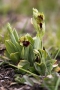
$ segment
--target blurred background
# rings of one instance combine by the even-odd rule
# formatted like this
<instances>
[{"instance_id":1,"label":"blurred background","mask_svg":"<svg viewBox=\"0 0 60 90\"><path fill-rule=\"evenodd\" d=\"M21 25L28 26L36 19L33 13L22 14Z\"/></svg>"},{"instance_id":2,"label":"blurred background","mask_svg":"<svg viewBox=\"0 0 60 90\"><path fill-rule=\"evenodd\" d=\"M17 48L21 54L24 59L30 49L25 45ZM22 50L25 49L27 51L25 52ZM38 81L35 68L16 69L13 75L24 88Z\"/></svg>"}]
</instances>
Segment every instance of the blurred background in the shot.
<instances>
[{"instance_id":1,"label":"blurred background","mask_svg":"<svg viewBox=\"0 0 60 90\"><path fill-rule=\"evenodd\" d=\"M33 36L35 35L35 31L32 25L31 24L30 20L32 16L32 8L37 8L39 11L44 13L45 17L46 29L46 33L43 40L44 46L47 48L50 46L60 47L60 0L0 0L0 42L1 44L4 43L4 40L7 39L8 35L7 37L8 34L6 33L8 33L6 28L6 24L9 22L13 28L17 28L16 29L19 33L20 34L29 33Z\"/></svg>"}]
</instances>

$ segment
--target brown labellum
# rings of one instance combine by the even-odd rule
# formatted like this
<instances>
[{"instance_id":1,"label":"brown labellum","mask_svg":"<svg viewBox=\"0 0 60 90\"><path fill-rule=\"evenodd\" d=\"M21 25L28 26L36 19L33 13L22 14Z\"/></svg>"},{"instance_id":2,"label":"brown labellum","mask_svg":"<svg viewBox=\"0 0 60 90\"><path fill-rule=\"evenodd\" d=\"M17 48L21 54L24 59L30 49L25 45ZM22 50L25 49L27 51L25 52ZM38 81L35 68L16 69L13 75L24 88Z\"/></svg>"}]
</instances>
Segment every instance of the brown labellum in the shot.
<instances>
[{"instance_id":1,"label":"brown labellum","mask_svg":"<svg viewBox=\"0 0 60 90\"><path fill-rule=\"evenodd\" d=\"M39 24L39 25L42 30L42 23Z\"/></svg>"},{"instance_id":2,"label":"brown labellum","mask_svg":"<svg viewBox=\"0 0 60 90\"><path fill-rule=\"evenodd\" d=\"M26 47L29 46L30 42L28 41L23 41L22 43L24 44L22 45Z\"/></svg>"}]
</instances>

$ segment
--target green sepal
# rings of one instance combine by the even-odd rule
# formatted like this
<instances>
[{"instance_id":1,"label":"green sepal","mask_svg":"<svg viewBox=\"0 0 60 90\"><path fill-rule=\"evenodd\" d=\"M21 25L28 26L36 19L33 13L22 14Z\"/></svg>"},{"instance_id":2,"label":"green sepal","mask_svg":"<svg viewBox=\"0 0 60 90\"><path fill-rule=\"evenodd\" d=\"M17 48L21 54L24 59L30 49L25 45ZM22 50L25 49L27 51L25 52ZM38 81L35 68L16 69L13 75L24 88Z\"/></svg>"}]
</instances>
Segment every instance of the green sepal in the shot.
<instances>
[{"instance_id":1,"label":"green sepal","mask_svg":"<svg viewBox=\"0 0 60 90\"><path fill-rule=\"evenodd\" d=\"M26 36L31 45L35 44L34 43L34 41L30 34L27 34Z\"/></svg>"}]
</instances>

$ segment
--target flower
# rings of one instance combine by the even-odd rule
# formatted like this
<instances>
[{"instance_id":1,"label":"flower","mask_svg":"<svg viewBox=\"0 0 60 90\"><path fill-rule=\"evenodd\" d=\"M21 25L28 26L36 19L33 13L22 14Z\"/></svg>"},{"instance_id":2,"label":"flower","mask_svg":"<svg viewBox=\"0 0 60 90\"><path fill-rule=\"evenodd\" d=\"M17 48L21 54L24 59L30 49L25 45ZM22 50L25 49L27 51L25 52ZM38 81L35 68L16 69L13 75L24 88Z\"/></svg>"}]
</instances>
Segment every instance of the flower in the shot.
<instances>
[{"instance_id":1,"label":"flower","mask_svg":"<svg viewBox=\"0 0 60 90\"><path fill-rule=\"evenodd\" d=\"M30 43L27 38L26 36L23 36L19 39L20 45L27 47L31 44Z\"/></svg>"},{"instance_id":2,"label":"flower","mask_svg":"<svg viewBox=\"0 0 60 90\"><path fill-rule=\"evenodd\" d=\"M39 36L43 37L42 36L44 35L45 31L45 21L44 23L45 18L43 13L38 12L38 10L33 8L33 19L32 17L31 22L36 30L38 34L41 34Z\"/></svg>"}]
</instances>

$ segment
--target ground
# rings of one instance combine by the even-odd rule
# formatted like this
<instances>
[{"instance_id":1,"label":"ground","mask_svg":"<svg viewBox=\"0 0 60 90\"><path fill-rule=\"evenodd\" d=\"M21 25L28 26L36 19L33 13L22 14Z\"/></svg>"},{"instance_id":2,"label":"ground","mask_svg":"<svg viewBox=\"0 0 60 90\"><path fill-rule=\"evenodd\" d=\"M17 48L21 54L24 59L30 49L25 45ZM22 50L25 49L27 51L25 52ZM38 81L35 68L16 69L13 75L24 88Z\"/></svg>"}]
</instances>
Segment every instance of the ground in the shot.
<instances>
[{"instance_id":1,"label":"ground","mask_svg":"<svg viewBox=\"0 0 60 90\"><path fill-rule=\"evenodd\" d=\"M15 73L13 68L12 70L12 68L5 65L2 65L0 68L0 90L48 90L39 86L41 85L36 84L33 86L32 87L28 85L20 84L16 83L14 80Z\"/></svg>"}]
</instances>

